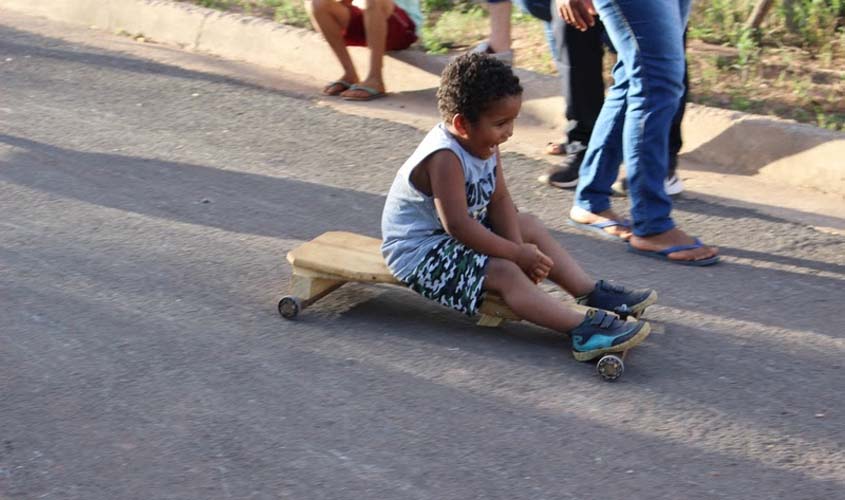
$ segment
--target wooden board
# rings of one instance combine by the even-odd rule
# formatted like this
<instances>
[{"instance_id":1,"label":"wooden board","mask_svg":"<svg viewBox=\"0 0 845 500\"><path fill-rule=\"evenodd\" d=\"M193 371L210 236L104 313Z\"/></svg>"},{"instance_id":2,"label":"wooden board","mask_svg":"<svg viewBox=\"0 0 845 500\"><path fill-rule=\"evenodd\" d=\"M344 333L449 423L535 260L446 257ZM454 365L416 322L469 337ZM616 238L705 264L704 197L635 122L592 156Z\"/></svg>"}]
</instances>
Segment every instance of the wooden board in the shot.
<instances>
[{"instance_id":1,"label":"wooden board","mask_svg":"<svg viewBox=\"0 0 845 500\"><path fill-rule=\"evenodd\" d=\"M314 239L301 245L287 254L287 259L294 268L294 273L299 268L324 273L353 281L373 282L398 284L386 265L380 251L381 240L349 232L334 231L325 233Z\"/></svg>"},{"instance_id":2,"label":"wooden board","mask_svg":"<svg viewBox=\"0 0 845 500\"><path fill-rule=\"evenodd\" d=\"M305 301L304 306L329 293L347 281L382 283L404 285L392 276L384 261L380 250L381 240L353 233L336 231L325 233L289 252L287 258L293 268L294 279L292 283L292 293ZM480 316L479 325L496 327L506 320L520 320L497 294L487 293L479 309Z\"/></svg>"}]
</instances>

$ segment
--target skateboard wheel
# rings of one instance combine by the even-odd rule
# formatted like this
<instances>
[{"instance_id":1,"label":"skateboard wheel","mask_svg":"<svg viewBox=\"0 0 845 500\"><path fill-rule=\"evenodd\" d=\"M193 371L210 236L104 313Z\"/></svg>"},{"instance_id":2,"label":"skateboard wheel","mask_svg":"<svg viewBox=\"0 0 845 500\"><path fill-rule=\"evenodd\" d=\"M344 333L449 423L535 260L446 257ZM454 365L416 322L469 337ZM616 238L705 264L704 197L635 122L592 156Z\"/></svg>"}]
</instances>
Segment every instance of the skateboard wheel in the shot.
<instances>
[{"instance_id":1,"label":"skateboard wheel","mask_svg":"<svg viewBox=\"0 0 845 500\"><path fill-rule=\"evenodd\" d=\"M624 363L621 357L613 354L602 356L598 362L596 368L599 375L606 381L614 381L621 377L624 372Z\"/></svg>"},{"instance_id":2,"label":"skateboard wheel","mask_svg":"<svg viewBox=\"0 0 845 500\"><path fill-rule=\"evenodd\" d=\"M285 296L278 302L278 310L281 316L286 319L292 319L296 317L300 311L301 308L299 299L295 297Z\"/></svg>"}]
</instances>

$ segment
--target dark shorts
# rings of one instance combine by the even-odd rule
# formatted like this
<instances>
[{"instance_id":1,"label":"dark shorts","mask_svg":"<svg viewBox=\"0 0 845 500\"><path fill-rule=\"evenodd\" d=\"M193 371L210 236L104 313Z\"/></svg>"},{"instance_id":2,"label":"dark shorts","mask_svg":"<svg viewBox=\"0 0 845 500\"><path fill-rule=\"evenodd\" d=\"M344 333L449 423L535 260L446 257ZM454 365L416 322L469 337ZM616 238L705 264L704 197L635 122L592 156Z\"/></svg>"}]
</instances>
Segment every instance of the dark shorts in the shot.
<instances>
[{"instance_id":1,"label":"dark shorts","mask_svg":"<svg viewBox=\"0 0 845 500\"><path fill-rule=\"evenodd\" d=\"M406 49L417 40L414 23L408 15L402 8L395 6L394 11L388 19L386 46L386 51ZM343 35L346 46L367 46L366 34L364 24L363 10L353 5L347 5L350 12L350 20Z\"/></svg>"},{"instance_id":2,"label":"dark shorts","mask_svg":"<svg viewBox=\"0 0 845 500\"><path fill-rule=\"evenodd\" d=\"M444 240L431 250L413 272L403 281L414 291L429 299L468 315L475 315L483 299L483 285L486 274L486 266L490 258L467 247L453 238L446 235Z\"/></svg>"}]
</instances>

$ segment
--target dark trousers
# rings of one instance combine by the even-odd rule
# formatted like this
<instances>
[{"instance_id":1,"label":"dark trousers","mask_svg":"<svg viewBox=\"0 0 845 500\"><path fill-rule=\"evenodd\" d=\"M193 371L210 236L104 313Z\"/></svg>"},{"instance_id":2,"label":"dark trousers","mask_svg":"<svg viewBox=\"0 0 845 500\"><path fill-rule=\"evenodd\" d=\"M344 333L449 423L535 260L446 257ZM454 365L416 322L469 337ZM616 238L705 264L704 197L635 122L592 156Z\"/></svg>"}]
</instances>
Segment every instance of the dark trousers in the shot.
<instances>
[{"instance_id":1,"label":"dark trousers","mask_svg":"<svg viewBox=\"0 0 845 500\"><path fill-rule=\"evenodd\" d=\"M566 135L569 142L579 141L586 146L589 142L595 123L604 102L603 58L606 45L610 46L601 23L598 19L593 27L583 32L565 23L556 8L556 2L551 2L551 13L555 46L557 55L555 63L561 79L562 92L565 102ZM674 172L678 153L682 146L681 125L688 96L688 75L685 71L684 78L685 89L678 110L673 118L669 135L669 160L670 176Z\"/></svg>"}]
</instances>

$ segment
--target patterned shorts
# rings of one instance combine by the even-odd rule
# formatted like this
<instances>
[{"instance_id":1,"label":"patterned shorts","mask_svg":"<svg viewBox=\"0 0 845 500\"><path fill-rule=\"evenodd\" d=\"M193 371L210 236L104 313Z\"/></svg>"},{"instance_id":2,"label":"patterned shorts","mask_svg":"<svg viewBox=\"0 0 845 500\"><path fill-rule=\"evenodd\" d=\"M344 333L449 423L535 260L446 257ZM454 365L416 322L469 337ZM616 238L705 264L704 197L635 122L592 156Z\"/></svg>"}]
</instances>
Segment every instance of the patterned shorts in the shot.
<instances>
[{"instance_id":1,"label":"patterned shorts","mask_svg":"<svg viewBox=\"0 0 845 500\"><path fill-rule=\"evenodd\" d=\"M425 297L470 316L475 315L482 302L483 286L488 260L487 256L467 247L453 238L447 236L443 241L433 248L405 281L409 288Z\"/></svg>"}]
</instances>

